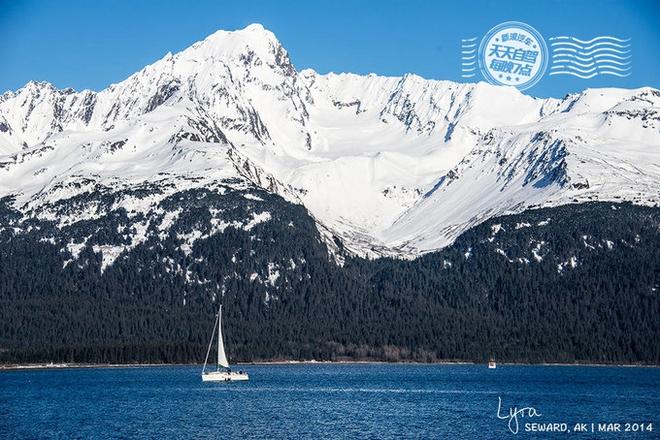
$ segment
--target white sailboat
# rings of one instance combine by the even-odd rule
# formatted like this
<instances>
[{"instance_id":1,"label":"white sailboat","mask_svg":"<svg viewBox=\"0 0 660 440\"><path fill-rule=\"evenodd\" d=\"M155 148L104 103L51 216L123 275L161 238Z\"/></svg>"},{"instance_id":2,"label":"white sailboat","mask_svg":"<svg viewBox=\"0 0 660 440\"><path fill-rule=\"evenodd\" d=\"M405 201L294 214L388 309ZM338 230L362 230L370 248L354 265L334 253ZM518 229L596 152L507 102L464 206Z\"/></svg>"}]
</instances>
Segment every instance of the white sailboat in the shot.
<instances>
[{"instance_id":1,"label":"white sailboat","mask_svg":"<svg viewBox=\"0 0 660 440\"><path fill-rule=\"evenodd\" d=\"M219 310L207 352L202 373L202 381L246 381L250 378L247 373L243 371L232 371L230 367L225 353L222 335L221 314L222 305L221 304ZM217 360L217 371L206 372L206 369L216 328L218 329Z\"/></svg>"}]
</instances>

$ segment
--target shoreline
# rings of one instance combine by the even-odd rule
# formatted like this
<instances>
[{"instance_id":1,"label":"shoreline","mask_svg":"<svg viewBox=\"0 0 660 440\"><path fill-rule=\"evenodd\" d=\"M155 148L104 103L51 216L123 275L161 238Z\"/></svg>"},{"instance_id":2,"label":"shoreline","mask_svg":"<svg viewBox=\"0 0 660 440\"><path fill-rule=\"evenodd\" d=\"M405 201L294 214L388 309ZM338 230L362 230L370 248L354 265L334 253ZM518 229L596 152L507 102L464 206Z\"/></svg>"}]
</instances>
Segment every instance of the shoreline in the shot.
<instances>
[{"instance_id":1,"label":"shoreline","mask_svg":"<svg viewBox=\"0 0 660 440\"><path fill-rule=\"evenodd\" d=\"M43 370L74 369L94 369L168 367L187 366L200 366L204 364L188 363L136 363L120 364L110 363L106 364L88 363L38 363L36 364L14 364L0 365L0 371ZM235 366L264 365L390 365L425 365L429 366L452 365L480 365L487 366L487 362L482 363L465 361L409 362L377 361L365 360L326 361L306 360L302 361L294 360L280 360L272 361L237 362ZM546 362L542 363L510 362L502 362L497 364L498 367L517 366L544 366L567 367L609 367L642 368L659 368L659 364L614 364L581 362L569 363Z\"/></svg>"}]
</instances>

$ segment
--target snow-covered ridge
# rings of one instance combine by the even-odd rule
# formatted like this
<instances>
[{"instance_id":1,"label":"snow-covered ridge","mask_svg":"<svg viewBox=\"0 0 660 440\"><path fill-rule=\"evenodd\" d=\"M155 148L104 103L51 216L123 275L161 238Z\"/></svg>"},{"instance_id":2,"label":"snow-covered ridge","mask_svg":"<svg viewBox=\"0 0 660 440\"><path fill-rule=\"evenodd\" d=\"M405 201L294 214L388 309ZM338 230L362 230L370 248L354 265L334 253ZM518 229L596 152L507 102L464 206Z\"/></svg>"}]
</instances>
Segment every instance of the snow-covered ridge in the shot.
<instances>
[{"instance_id":1,"label":"snow-covered ridge","mask_svg":"<svg viewBox=\"0 0 660 440\"><path fill-rule=\"evenodd\" d=\"M234 32L219 31L177 54L170 54L102 92L59 90L47 83L30 82L20 90L0 95L0 196L13 195L26 212L71 197L98 187L161 185L167 194L221 179L242 178L297 203L303 203L319 223L324 237L339 236L349 251L375 256L389 254L412 257L450 244L461 232L491 217L535 207L591 200L609 200L656 204L660 194L660 91L653 89L589 89L560 100L531 98L512 88L429 80L410 74L398 77L330 73L324 76L309 69L297 71L277 38L258 24Z\"/></svg>"}]
</instances>

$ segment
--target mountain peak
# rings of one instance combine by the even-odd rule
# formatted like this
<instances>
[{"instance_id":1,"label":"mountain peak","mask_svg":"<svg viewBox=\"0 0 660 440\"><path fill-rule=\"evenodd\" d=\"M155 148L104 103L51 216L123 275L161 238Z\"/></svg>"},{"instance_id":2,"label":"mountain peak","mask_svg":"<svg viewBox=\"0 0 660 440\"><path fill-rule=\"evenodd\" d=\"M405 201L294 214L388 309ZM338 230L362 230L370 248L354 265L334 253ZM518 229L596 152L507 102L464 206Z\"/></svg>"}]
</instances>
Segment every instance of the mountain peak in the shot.
<instances>
[{"instance_id":1,"label":"mountain peak","mask_svg":"<svg viewBox=\"0 0 660 440\"><path fill-rule=\"evenodd\" d=\"M259 23L252 23L244 28L243 31L258 32L262 32L267 31L264 27L264 26Z\"/></svg>"},{"instance_id":2,"label":"mountain peak","mask_svg":"<svg viewBox=\"0 0 660 440\"><path fill-rule=\"evenodd\" d=\"M264 26L258 23L252 23L244 28L231 31L221 29L207 36L204 41L216 41L228 38L233 38L237 37L242 38L250 38L273 39L277 40L275 36L271 31L267 30Z\"/></svg>"},{"instance_id":3,"label":"mountain peak","mask_svg":"<svg viewBox=\"0 0 660 440\"><path fill-rule=\"evenodd\" d=\"M239 56L251 51L256 53L257 55L262 56L273 52L273 48L282 47L275 35L260 24L252 24L242 29L231 31L219 30L208 36L204 40L194 44L191 48L185 50L186 53L191 49L220 57L228 57Z\"/></svg>"}]
</instances>

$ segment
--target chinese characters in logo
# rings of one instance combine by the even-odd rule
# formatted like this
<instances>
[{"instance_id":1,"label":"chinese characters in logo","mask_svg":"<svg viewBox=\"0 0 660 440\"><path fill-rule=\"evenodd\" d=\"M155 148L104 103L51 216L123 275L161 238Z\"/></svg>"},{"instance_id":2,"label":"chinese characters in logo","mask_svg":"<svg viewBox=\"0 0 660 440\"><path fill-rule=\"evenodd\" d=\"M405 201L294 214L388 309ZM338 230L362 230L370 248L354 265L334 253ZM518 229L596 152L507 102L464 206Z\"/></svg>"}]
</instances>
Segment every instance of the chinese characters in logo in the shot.
<instances>
[{"instance_id":1,"label":"chinese characters in logo","mask_svg":"<svg viewBox=\"0 0 660 440\"><path fill-rule=\"evenodd\" d=\"M546 68L548 51L543 39L537 31L524 23L508 22L499 25L492 29L482 40L479 51L479 62L481 70L485 78L494 84L514 86L522 90L531 87L541 78Z\"/></svg>"}]
</instances>

